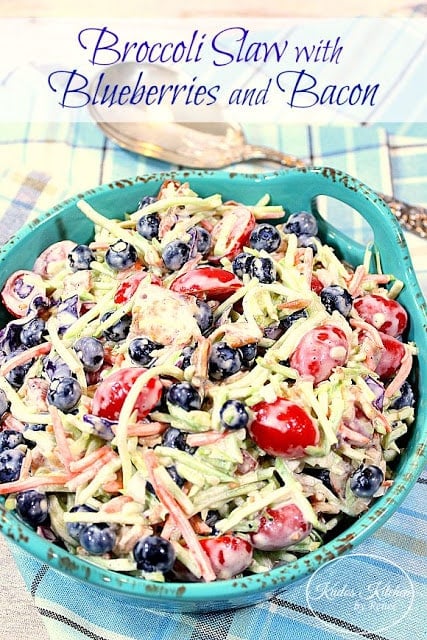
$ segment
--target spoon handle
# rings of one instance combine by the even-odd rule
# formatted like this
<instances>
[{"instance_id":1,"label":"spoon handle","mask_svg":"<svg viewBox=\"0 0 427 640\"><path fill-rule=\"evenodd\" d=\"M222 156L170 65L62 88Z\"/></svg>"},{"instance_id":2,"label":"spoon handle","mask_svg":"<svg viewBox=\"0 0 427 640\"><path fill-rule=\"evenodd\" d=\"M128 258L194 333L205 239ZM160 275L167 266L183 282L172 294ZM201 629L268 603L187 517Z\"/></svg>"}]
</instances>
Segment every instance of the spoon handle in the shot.
<instances>
[{"instance_id":1,"label":"spoon handle","mask_svg":"<svg viewBox=\"0 0 427 640\"><path fill-rule=\"evenodd\" d=\"M407 230L418 235L422 238L427 238L427 209L418 205L413 205L400 201L393 197L379 193L379 197L386 203L401 225ZM305 167L310 165L296 157L268 147L260 145L254 145L246 144L242 151L242 160L261 159L268 160L282 165L288 167Z\"/></svg>"}]
</instances>

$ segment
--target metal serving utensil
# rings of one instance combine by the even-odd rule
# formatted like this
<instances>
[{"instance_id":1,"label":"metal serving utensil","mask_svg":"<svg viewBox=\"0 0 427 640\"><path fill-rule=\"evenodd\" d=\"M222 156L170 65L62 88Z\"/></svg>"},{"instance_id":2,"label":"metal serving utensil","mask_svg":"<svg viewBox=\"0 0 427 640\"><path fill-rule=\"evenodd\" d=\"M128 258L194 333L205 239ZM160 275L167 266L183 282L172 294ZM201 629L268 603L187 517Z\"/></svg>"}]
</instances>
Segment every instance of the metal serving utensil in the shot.
<instances>
[{"instance_id":1,"label":"metal serving utensil","mask_svg":"<svg viewBox=\"0 0 427 640\"><path fill-rule=\"evenodd\" d=\"M310 166L301 159L266 146L251 144L247 142L241 126L237 123L227 121L219 106L216 122L189 122L179 121L179 110L166 109L163 114L163 120L147 120L147 111L142 107L138 110L135 106L126 114L127 105L121 105L115 112L121 116L114 121L114 111L110 108L104 107L99 102L95 105L91 104L89 110L93 119L107 137L123 148L142 155L185 167L203 169L220 169L243 161L256 160L266 160L288 168ZM111 86L135 83L142 71L144 75L144 82L160 85L182 81L182 76L173 70L155 65L144 65L129 62L110 66L103 70L102 82ZM427 238L427 209L421 206L408 204L388 195L378 193L379 197L383 199L403 227L423 238ZM92 82L92 87L99 83L99 74Z\"/></svg>"}]
</instances>

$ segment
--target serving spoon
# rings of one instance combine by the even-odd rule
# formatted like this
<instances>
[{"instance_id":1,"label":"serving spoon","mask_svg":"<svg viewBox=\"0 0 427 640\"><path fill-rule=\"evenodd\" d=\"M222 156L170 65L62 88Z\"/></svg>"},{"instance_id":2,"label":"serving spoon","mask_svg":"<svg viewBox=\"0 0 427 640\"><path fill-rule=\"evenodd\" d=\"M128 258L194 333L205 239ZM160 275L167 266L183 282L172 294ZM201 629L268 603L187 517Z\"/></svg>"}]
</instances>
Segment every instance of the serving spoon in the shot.
<instances>
[{"instance_id":1,"label":"serving spoon","mask_svg":"<svg viewBox=\"0 0 427 640\"><path fill-rule=\"evenodd\" d=\"M308 163L294 156L266 146L252 144L248 143L242 128L239 124L226 119L220 106L213 106L210 116L213 121L205 122L187 122L180 118L179 108L164 108L162 113L156 113L156 119L150 119L148 108L138 105L103 106L102 101L89 105L89 112L106 137L125 149L152 158L190 168L205 169L220 169L243 161L258 160L266 160L288 168L297 167L309 167ZM100 80L111 87L126 85L132 86L141 81L142 73L146 84L159 86L183 82L183 76L175 71L155 64L149 65L128 62L109 66L92 80L91 87L99 86ZM379 197L384 200L403 227L423 238L427 238L427 209L421 206L408 204L388 195L378 193Z\"/></svg>"}]
</instances>

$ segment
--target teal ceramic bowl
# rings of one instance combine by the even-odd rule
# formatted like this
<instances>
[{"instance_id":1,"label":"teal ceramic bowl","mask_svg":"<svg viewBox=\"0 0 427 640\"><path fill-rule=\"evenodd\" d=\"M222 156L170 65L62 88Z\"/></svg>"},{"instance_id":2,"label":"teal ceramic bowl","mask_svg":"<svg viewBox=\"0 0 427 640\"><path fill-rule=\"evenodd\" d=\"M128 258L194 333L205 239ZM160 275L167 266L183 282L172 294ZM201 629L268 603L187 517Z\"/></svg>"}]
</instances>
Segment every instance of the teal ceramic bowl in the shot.
<instances>
[{"instance_id":1,"label":"teal ceramic bowl","mask_svg":"<svg viewBox=\"0 0 427 640\"><path fill-rule=\"evenodd\" d=\"M413 375L418 392L417 418L410 431L405 449L397 463L395 481L391 489L366 513L331 541L303 558L260 575L211 583L167 583L161 584L103 570L65 551L40 537L0 504L0 531L23 550L74 580L78 580L107 591L117 598L118 604L124 600L153 609L191 611L214 611L251 605L279 593L293 583L309 576L327 562L351 550L381 527L402 502L415 482L427 460L427 419L426 410L427 368L427 315L426 306L415 275L401 229L386 205L365 185L347 175L328 168L315 168L250 175L225 172L186 171L136 177L97 187L60 204L22 229L0 252L0 287L12 272L18 269L30 269L39 253L49 245L65 238L81 243L88 242L92 233L92 224L77 210L76 201L83 196L96 210L109 217L117 217L121 212L134 211L141 196L155 193L166 178L189 182L191 187L203 197L219 192L225 198L253 204L266 193L270 194L273 204L283 204L287 214L300 210L310 210L319 217L320 237L334 247L340 258L354 264L362 263L365 248L321 218L317 210L316 197L322 195L339 200L356 210L372 228L375 248L379 251L384 272L392 272L406 284L399 299L410 315L409 339L418 343L419 353ZM7 319L3 312L2 323Z\"/></svg>"}]
</instances>

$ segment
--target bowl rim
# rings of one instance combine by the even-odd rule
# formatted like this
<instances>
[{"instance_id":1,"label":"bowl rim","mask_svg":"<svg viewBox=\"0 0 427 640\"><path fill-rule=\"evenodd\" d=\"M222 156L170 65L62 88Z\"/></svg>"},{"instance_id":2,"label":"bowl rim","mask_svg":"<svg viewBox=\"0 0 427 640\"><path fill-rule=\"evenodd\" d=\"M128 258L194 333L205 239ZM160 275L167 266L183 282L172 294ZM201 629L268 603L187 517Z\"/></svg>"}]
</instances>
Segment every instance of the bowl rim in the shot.
<instances>
[{"instance_id":1,"label":"bowl rim","mask_svg":"<svg viewBox=\"0 0 427 640\"><path fill-rule=\"evenodd\" d=\"M2 499L0 503L0 531L10 540L38 559L68 576L114 592L137 598L148 607L150 602L157 608L161 608L161 602L178 602L225 601L230 603L244 596L277 593L286 588L293 582L306 578L324 564L349 551L372 535L396 510L411 490L427 461L427 421L421 428L423 438L419 438L418 455L402 461L402 473L385 495L380 498L360 517L347 527L345 531L313 552L296 560L263 573L207 583L168 582L160 583L106 570L47 541L6 511ZM279 180L284 176L301 174L315 176L339 184L348 190L350 202L355 192L361 192L368 202L374 203L385 223L389 226L406 262L407 287L411 290L412 296L418 300L419 320L427 324L427 306L420 289L401 227L387 206L374 191L358 180L341 171L325 167L310 167L259 173L242 173L220 170L191 170L160 172L118 180L92 188L62 201L23 226L0 250L0 267L15 246L51 218L56 217L83 198L91 199L114 189L125 189L130 186L169 179L182 181L210 177L216 180L232 179L236 182Z\"/></svg>"}]
</instances>

